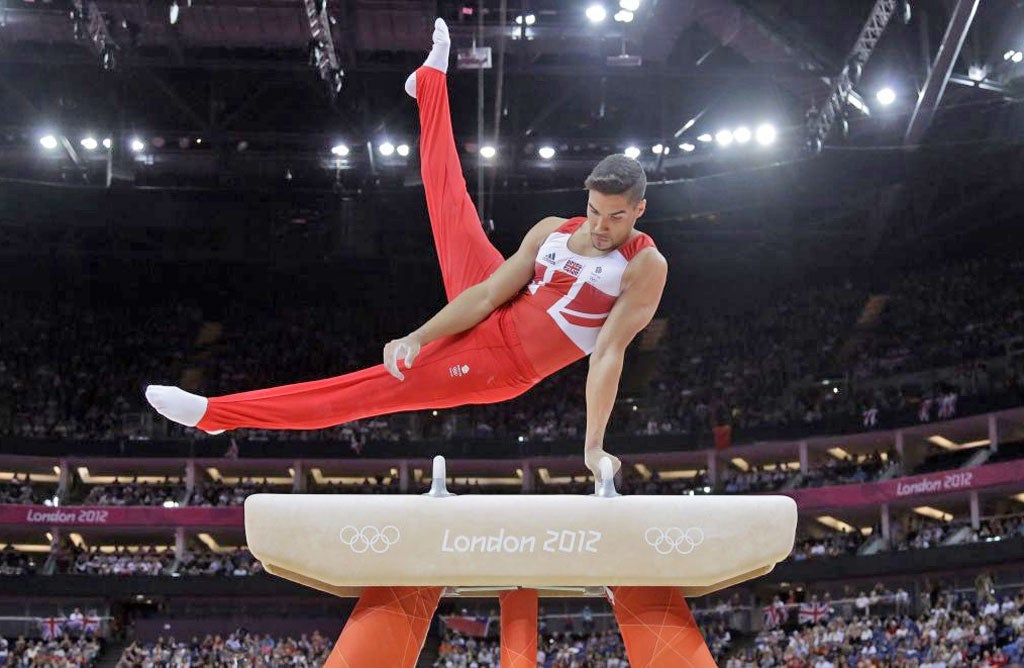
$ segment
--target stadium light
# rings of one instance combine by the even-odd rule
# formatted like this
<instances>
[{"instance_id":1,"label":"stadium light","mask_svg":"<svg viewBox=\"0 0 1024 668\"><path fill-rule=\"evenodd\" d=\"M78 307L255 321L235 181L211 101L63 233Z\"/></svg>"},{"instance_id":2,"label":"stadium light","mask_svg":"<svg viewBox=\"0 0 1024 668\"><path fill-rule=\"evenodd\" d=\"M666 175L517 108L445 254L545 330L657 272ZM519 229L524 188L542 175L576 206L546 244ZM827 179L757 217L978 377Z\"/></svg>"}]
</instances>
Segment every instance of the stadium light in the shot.
<instances>
[{"instance_id":1,"label":"stadium light","mask_svg":"<svg viewBox=\"0 0 1024 668\"><path fill-rule=\"evenodd\" d=\"M718 144L723 147L727 146L731 144L734 138L732 132L726 129L718 131L715 135L715 139Z\"/></svg>"},{"instance_id":2,"label":"stadium light","mask_svg":"<svg viewBox=\"0 0 1024 668\"><path fill-rule=\"evenodd\" d=\"M652 147L652 152L656 154L660 154L662 153L664 148L662 144L657 144Z\"/></svg>"},{"instance_id":3,"label":"stadium light","mask_svg":"<svg viewBox=\"0 0 1024 668\"><path fill-rule=\"evenodd\" d=\"M131 141L130 147L133 152L138 153L144 150L145 146L143 142L138 138L133 138Z\"/></svg>"},{"instance_id":4,"label":"stadium light","mask_svg":"<svg viewBox=\"0 0 1024 668\"><path fill-rule=\"evenodd\" d=\"M170 25L175 25L179 19L180 9L176 1L171 3L169 10L169 16L168 16Z\"/></svg>"},{"instance_id":5,"label":"stadium light","mask_svg":"<svg viewBox=\"0 0 1024 668\"><path fill-rule=\"evenodd\" d=\"M108 137L103 139L102 144L105 149L110 149L112 146L112 142L111 138Z\"/></svg>"},{"instance_id":6,"label":"stadium light","mask_svg":"<svg viewBox=\"0 0 1024 668\"><path fill-rule=\"evenodd\" d=\"M591 4L586 10L586 15L590 22L595 24L604 21L607 17L607 11L603 5L599 4Z\"/></svg>"},{"instance_id":7,"label":"stadium light","mask_svg":"<svg viewBox=\"0 0 1024 668\"><path fill-rule=\"evenodd\" d=\"M679 148L685 152L691 152L695 150L695 145L688 142L686 142L679 145Z\"/></svg>"},{"instance_id":8,"label":"stadium light","mask_svg":"<svg viewBox=\"0 0 1024 668\"><path fill-rule=\"evenodd\" d=\"M640 156L640 149L634 146L630 146L625 149L624 154L628 157L635 160Z\"/></svg>"},{"instance_id":9,"label":"stadium light","mask_svg":"<svg viewBox=\"0 0 1024 668\"><path fill-rule=\"evenodd\" d=\"M977 83L984 81L987 76L987 68L983 65L973 64L968 67L968 78Z\"/></svg>"},{"instance_id":10,"label":"stadium light","mask_svg":"<svg viewBox=\"0 0 1024 668\"><path fill-rule=\"evenodd\" d=\"M496 149L494 146L486 145L480 148L480 153L481 157L488 159L494 158L496 154Z\"/></svg>"},{"instance_id":11,"label":"stadium light","mask_svg":"<svg viewBox=\"0 0 1024 668\"><path fill-rule=\"evenodd\" d=\"M775 127L770 124L765 123L758 126L755 132L755 140L761 145L767 145L771 144L775 141L777 133Z\"/></svg>"},{"instance_id":12,"label":"stadium light","mask_svg":"<svg viewBox=\"0 0 1024 668\"><path fill-rule=\"evenodd\" d=\"M625 23L629 23L633 21L634 17L634 13L630 11L625 10L621 10L616 12L613 18L617 22Z\"/></svg>"},{"instance_id":13,"label":"stadium light","mask_svg":"<svg viewBox=\"0 0 1024 668\"><path fill-rule=\"evenodd\" d=\"M539 149L538 153L540 157L546 160L554 157L555 153L555 149L549 146L544 146Z\"/></svg>"},{"instance_id":14,"label":"stadium light","mask_svg":"<svg viewBox=\"0 0 1024 668\"><path fill-rule=\"evenodd\" d=\"M736 142L740 144L744 144L748 142L751 138L751 132L749 128L745 126L742 126L733 131L733 136Z\"/></svg>"},{"instance_id":15,"label":"stadium light","mask_svg":"<svg viewBox=\"0 0 1024 668\"><path fill-rule=\"evenodd\" d=\"M640 0L620 0L619 3L620 8L627 11L634 12L638 11L640 4Z\"/></svg>"},{"instance_id":16,"label":"stadium light","mask_svg":"<svg viewBox=\"0 0 1024 668\"><path fill-rule=\"evenodd\" d=\"M520 15L516 16L515 23L518 25L523 25L524 21L527 26L531 26L535 24L536 20L536 16L533 14L527 14L525 15Z\"/></svg>"},{"instance_id":17,"label":"stadium light","mask_svg":"<svg viewBox=\"0 0 1024 668\"><path fill-rule=\"evenodd\" d=\"M397 146L397 152L400 156L405 157L409 155L410 149L409 145L403 143Z\"/></svg>"},{"instance_id":18,"label":"stadium light","mask_svg":"<svg viewBox=\"0 0 1024 668\"><path fill-rule=\"evenodd\" d=\"M344 157L349 155L350 151L349 147L342 143L332 146L331 151L332 155L339 157Z\"/></svg>"},{"instance_id":19,"label":"stadium light","mask_svg":"<svg viewBox=\"0 0 1024 668\"><path fill-rule=\"evenodd\" d=\"M47 134L40 138L40 143L42 147L48 150L52 150L56 148L58 144L56 137L50 134Z\"/></svg>"},{"instance_id":20,"label":"stadium light","mask_svg":"<svg viewBox=\"0 0 1024 668\"><path fill-rule=\"evenodd\" d=\"M1015 53L1015 50L1007 50L1003 55L1003 60L1006 61L1011 59Z\"/></svg>"},{"instance_id":21,"label":"stadium light","mask_svg":"<svg viewBox=\"0 0 1024 668\"><path fill-rule=\"evenodd\" d=\"M1024 54L1020 51L1016 51L1011 58L1012 62L1017 63L1021 63L1024 58Z\"/></svg>"},{"instance_id":22,"label":"stadium light","mask_svg":"<svg viewBox=\"0 0 1024 668\"><path fill-rule=\"evenodd\" d=\"M703 133L697 137L697 140L704 143L711 142L713 138L710 133Z\"/></svg>"},{"instance_id":23,"label":"stadium light","mask_svg":"<svg viewBox=\"0 0 1024 668\"><path fill-rule=\"evenodd\" d=\"M392 155L395 151L395 146L389 142L385 142L378 147L379 153L383 156L387 157Z\"/></svg>"},{"instance_id":24,"label":"stadium light","mask_svg":"<svg viewBox=\"0 0 1024 668\"><path fill-rule=\"evenodd\" d=\"M896 100L896 92L891 87L882 87L876 94L876 98L880 104L887 106L891 104Z\"/></svg>"},{"instance_id":25,"label":"stadium light","mask_svg":"<svg viewBox=\"0 0 1024 668\"><path fill-rule=\"evenodd\" d=\"M81 146L87 150L92 151L98 148L99 144L95 138L90 136L88 136L80 140Z\"/></svg>"}]
</instances>

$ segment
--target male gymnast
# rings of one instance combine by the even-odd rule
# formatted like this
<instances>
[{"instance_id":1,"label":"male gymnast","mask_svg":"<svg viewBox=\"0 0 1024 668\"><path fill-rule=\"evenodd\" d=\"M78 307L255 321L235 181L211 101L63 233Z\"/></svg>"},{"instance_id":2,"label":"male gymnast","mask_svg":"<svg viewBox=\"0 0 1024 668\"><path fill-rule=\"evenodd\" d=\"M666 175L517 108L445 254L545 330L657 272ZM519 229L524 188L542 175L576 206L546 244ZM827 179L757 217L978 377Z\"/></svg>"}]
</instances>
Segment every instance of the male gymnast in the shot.
<instances>
[{"instance_id":1,"label":"male gymnast","mask_svg":"<svg viewBox=\"0 0 1024 668\"><path fill-rule=\"evenodd\" d=\"M169 386L147 386L146 398L159 413L176 422L212 433L239 428L284 429L319 429L358 419L397 412L499 402L518 396L544 378L584 356L590 355L586 392L585 462L597 479L600 458L609 456L617 473L621 462L604 451L604 435L617 392L626 346L651 321L660 301L667 275L667 262L650 237L634 228L645 209L646 175L638 162L618 153L601 160L584 182L589 192L586 217L545 217L527 233L518 250L506 261L488 241L466 187L451 127L446 78L451 42L446 24L436 20L432 48L424 64L406 80L405 89L419 104L422 175L432 231L449 303L417 330L384 345L382 365L331 378L208 398Z\"/></svg>"}]
</instances>

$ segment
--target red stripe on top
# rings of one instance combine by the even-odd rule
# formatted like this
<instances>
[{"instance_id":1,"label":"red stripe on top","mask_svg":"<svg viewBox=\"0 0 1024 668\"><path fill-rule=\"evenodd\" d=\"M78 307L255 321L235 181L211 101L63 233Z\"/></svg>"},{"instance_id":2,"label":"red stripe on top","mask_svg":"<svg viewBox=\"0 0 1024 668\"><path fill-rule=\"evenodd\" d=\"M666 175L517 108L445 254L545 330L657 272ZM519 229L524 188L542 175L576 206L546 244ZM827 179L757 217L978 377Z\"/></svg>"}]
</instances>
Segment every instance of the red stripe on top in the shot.
<instances>
[{"instance_id":1,"label":"red stripe on top","mask_svg":"<svg viewBox=\"0 0 1024 668\"><path fill-rule=\"evenodd\" d=\"M652 238L645 233L641 233L618 249L621 254L625 257L627 261L631 260L634 256L642 250L649 247L656 247Z\"/></svg>"},{"instance_id":2,"label":"red stripe on top","mask_svg":"<svg viewBox=\"0 0 1024 668\"><path fill-rule=\"evenodd\" d=\"M565 221L555 232L567 233L571 234L577 229L586 221L586 217L573 217Z\"/></svg>"}]
</instances>

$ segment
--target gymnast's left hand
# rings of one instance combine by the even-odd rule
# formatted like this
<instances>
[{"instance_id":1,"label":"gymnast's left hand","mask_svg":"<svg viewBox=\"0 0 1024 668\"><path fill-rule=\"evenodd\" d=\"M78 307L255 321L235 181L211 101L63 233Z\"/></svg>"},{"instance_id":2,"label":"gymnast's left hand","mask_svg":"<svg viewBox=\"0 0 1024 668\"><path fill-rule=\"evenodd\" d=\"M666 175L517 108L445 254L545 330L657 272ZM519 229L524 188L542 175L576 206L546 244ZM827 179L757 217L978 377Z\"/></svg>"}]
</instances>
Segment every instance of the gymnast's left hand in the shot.
<instances>
[{"instance_id":1,"label":"gymnast's left hand","mask_svg":"<svg viewBox=\"0 0 1024 668\"><path fill-rule=\"evenodd\" d=\"M412 368L413 361L419 353L421 348L420 340L413 334L408 336L393 340L386 344L383 351L383 362L388 372L400 381L404 381L405 377L398 365L399 359L403 360L407 370Z\"/></svg>"}]
</instances>

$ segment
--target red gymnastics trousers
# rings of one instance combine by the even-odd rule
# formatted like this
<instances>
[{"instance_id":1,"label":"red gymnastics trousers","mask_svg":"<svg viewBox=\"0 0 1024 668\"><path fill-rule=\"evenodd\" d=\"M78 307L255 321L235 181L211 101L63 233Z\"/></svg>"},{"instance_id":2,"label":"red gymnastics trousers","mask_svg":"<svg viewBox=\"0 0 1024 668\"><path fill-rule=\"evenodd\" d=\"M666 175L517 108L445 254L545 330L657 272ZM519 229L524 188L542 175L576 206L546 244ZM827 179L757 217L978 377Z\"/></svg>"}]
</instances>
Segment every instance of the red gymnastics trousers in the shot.
<instances>
[{"instance_id":1,"label":"red gymnastics trousers","mask_svg":"<svg viewBox=\"0 0 1024 668\"><path fill-rule=\"evenodd\" d=\"M319 429L367 417L397 412L506 401L521 394L541 380L524 352L513 323L514 302L499 309L470 330L426 344L401 382L388 373L383 364L337 377L210 398L207 411L196 427L208 431L242 428L285 429ZM445 73L423 66L417 72L417 96L421 128L420 144L422 173L430 221L448 300L488 277L505 260L488 240L467 191L452 132Z\"/></svg>"}]
</instances>

